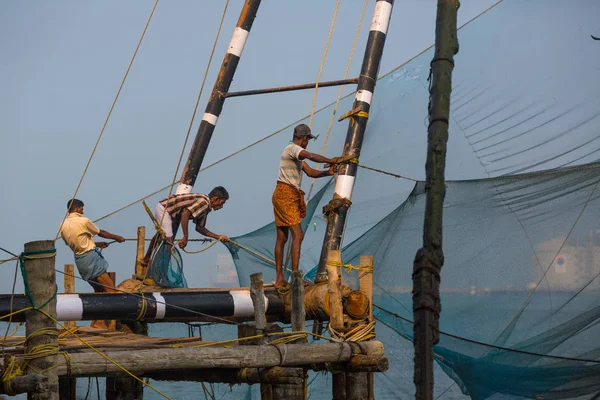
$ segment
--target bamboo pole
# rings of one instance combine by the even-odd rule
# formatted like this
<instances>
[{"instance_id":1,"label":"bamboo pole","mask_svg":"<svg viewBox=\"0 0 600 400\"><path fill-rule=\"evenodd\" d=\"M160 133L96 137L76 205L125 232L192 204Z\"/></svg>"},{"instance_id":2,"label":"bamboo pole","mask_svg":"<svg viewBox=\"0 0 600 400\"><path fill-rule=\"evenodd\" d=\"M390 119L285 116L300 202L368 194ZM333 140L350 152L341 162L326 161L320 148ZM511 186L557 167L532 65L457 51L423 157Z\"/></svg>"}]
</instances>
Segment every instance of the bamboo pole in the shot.
<instances>
[{"instance_id":1,"label":"bamboo pole","mask_svg":"<svg viewBox=\"0 0 600 400\"><path fill-rule=\"evenodd\" d=\"M435 47L434 57L431 63L431 73L427 159L426 164L426 185L427 189L424 222L423 247L417 251L413 266L413 296L415 360L414 379L416 390L416 399L429 400L433 398L433 347L439 340L439 315L441 308L439 293L440 273L444 260L442 241L443 231L443 206L445 194L445 167L450 113L451 77L454 64L453 57L458 52L457 29L457 11L459 7L459 0L438 0Z\"/></svg>"},{"instance_id":2,"label":"bamboo pole","mask_svg":"<svg viewBox=\"0 0 600 400\"><path fill-rule=\"evenodd\" d=\"M48 384L44 391L28 393L28 400L59 400L59 388L58 375L55 366L57 361L58 347L58 334L55 323L37 310L26 311L26 333L27 339L25 353L32 357L43 345L49 355L32 358L27 364L26 375L37 374L40 370L48 379ZM54 241L50 240L28 242L24 246L25 257L24 264L25 273L24 280L25 289L29 291L30 301L29 305L38 308L56 318L56 301L55 256L51 254L55 250ZM56 349L53 355L51 349Z\"/></svg>"}]
</instances>

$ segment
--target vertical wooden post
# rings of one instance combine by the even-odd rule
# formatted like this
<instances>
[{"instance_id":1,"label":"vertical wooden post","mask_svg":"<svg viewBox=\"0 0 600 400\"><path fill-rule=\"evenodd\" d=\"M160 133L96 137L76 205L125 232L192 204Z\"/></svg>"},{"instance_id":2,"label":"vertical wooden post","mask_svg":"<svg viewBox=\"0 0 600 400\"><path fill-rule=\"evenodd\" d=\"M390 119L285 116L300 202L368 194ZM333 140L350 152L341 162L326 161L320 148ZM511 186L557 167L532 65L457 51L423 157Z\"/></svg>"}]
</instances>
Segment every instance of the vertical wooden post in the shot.
<instances>
[{"instance_id":1,"label":"vertical wooden post","mask_svg":"<svg viewBox=\"0 0 600 400\"><path fill-rule=\"evenodd\" d=\"M291 317L292 331L300 332L301 331L305 331L305 320L306 314L304 304L304 284L302 271L293 271L291 278ZM296 343L306 343L306 338L296 340Z\"/></svg>"},{"instance_id":2,"label":"vertical wooden post","mask_svg":"<svg viewBox=\"0 0 600 400\"><path fill-rule=\"evenodd\" d=\"M130 377L117 378L113 377L106 377L106 385L105 394L107 400L141 400L143 397L143 385L135 379ZM108 324L110 330L116 330L116 320L110 320ZM108 272L108 273L116 288L116 272ZM142 332L136 329L132 329L133 332L137 334L147 334L147 325L145 325L146 331ZM137 321L133 322L135 327L137 327Z\"/></svg>"},{"instance_id":3,"label":"vertical wooden post","mask_svg":"<svg viewBox=\"0 0 600 400\"><path fill-rule=\"evenodd\" d=\"M345 377L346 385L346 400L367 400L368 396L367 373L354 373L348 372Z\"/></svg>"},{"instance_id":4,"label":"vertical wooden post","mask_svg":"<svg viewBox=\"0 0 600 400\"><path fill-rule=\"evenodd\" d=\"M266 312L262 273L255 273L250 276L251 280L250 295L253 303L255 316L256 329L259 333L264 334L266 333L267 323L266 316ZM264 337L258 339L258 344L262 345L267 343L267 339L265 335Z\"/></svg>"},{"instance_id":5,"label":"vertical wooden post","mask_svg":"<svg viewBox=\"0 0 600 400\"><path fill-rule=\"evenodd\" d=\"M420 400L432 400L434 383L433 366L434 358L433 347L439 340L439 316L441 309L439 293L440 274L444 261L442 238L443 234L443 208L445 193L445 169L452 83L451 78L454 65L453 57L458 52L457 29L457 11L459 7L459 0L438 0L435 47L434 57L431 63L431 73L427 156L426 165L426 198L423 235L423 247L417 251L413 265L413 296L415 365L414 370L414 381L416 388L416 398Z\"/></svg>"},{"instance_id":6,"label":"vertical wooden post","mask_svg":"<svg viewBox=\"0 0 600 400\"><path fill-rule=\"evenodd\" d=\"M141 226L137 228L137 246L135 268L135 273L137 278L142 279L146 276L146 268L141 264L144 258L145 252L145 226Z\"/></svg>"},{"instance_id":7,"label":"vertical wooden post","mask_svg":"<svg viewBox=\"0 0 600 400\"><path fill-rule=\"evenodd\" d=\"M117 285L116 280L116 272L108 272L108 274L114 284L114 288L116 288ZM109 330L116 330L116 320L110 320L107 325Z\"/></svg>"},{"instance_id":8,"label":"vertical wooden post","mask_svg":"<svg viewBox=\"0 0 600 400\"><path fill-rule=\"evenodd\" d=\"M332 373L332 400L346 400L346 374L343 372Z\"/></svg>"},{"instance_id":9,"label":"vertical wooden post","mask_svg":"<svg viewBox=\"0 0 600 400\"><path fill-rule=\"evenodd\" d=\"M39 308L56 319L56 301L55 256L51 253L55 251L54 241L49 240L29 242L24 245L25 269L24 283L28 296L28 305ZM28 393L27 400L59 400L59 381L54 368L58 352L58 333L55 323L43 314L36 310L32 310L25 313L26 325L26 353L30 354L42 346L50 346L56 348L56 354L35 358L29 361L26 371L27 374L34 374L39 372L48 377L48 385L42 393ZM31 335L41 331L45 332L42 334Z\"/></svg>"},{"instance_id":10,"label":"vertical wooden post","mask_svg":"<svg viewBox=\"0 0 600 400\"><path fill-rule=\"evenodd\" d=\"M327 267L328 283L329 305L330 319L329 323L333 329L340 331L344 328L343 315L343 307L341 297L341 278L340 267L336 265L333 265L329 262L337 263L341 263L341 250L329 250L327 261L328 259Z\"/></svg>"},{"instance_id":11,"label":"vertical wooden post","mask_svg":"<svg viewBox=\"0 0 600 400\"><path fill-rule=\"evenodd\" d=\"M59 380L59 396L60 400L76 400L76 378L61 377ZM74 264L64 264L64 294L71 294L75 293L74 268ZM77 329L76 321L64 321L64 324L67 329L71 331Z\"/></svg>"},{"instance_id":12,"label":"vertical wooden post","mask_svg":"<svg viewBox=\"0 0 600 400\"><path fill-rule=\"evenodd\" d=\"M368 321L373 322L373 276L374 256L360 256L359 263L360 267L372 269L371 270L361 270L359 273L359 286L361 291L366 294L369 300L369 308ZM367 384L368 400L374 400L374 373L367 373Z\"/></svg>"},{"instance_id":13,"label":"vertical wooden post","mask_svg":"<svg viewBox=\"0 0 600 400\"><path fill-rule=\"evenodd\" d=\"M251 281L250 292L251 299L253 303L254 308L256 333L265 335L267 327L266 311L262 273L255 273L250 276ZM260 386L261 400L272 400L272 389L271 385L261 383ZM267 336L257 339L257 344L262 345L267 343ZM239 332L238 333L238 337L240 337Z\"/></svg>"},{"instance_id":14,"label":"vertical wooden post","mask_svg":"<svg viewBox=\"0 0 600 400\"><path fill-rule=\"evenodd\" d=\"M64 294L71 294L75 293L75 287L74 264L64 264ZM64 324L67 329L71 330L76 328L76 321L64 321Z\"/></svg>"}]
</instances>

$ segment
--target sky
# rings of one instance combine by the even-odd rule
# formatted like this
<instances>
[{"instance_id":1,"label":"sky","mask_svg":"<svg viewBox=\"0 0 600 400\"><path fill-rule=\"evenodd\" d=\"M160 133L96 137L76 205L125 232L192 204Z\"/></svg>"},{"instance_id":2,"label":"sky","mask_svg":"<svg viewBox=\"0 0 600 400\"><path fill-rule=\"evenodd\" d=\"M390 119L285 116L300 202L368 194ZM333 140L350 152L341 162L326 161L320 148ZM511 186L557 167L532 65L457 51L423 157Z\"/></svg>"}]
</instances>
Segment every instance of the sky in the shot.
<instances>
[{"instance_id":1,"label":"sky","mask_svg":"<svg viewBox=\"0 0 600 400\"><path fill-rule=\"evenodd\" d=\"M65 204L75 191L153 5L154 1L56 1L0 1L0 174L2 185L0 196L0 246L17 254L26 242L54 238L65 212ZM86 215L95 220L172 182L225 1L184 1L160 2L76 198L84 200ZM231 91L312 82L316 79L336 1L302 1L264 1L257 15L231 87ZM228 99L204 161L204 166L310 113L313 90L292 93ZM199 176L194 191L207 192L218 183L227 187L232 198L223 210L210 216L208 227L219 234L240 235L269 222L270 202L249 207L236 207L236 199L268 198L259 182L274 182L279 154L257 154L255 162L233 163L213 173L210 169ZM434 43L436 2L417 0L396 1L380 71L384 74ZM363 2L358 0L342 1L321 80L342 79ZM243 3L239 0L230 1L198 111L201 116ZM152 228L140 204L99 222L99 228L134 239L137 226L146 225L149 237ZM227 252L222 248L185 262L189 286L208 287L218 254ZM135 242L111 246L103 252L119 281L133 273ZM375 1L370 0L349 76L358 74ZM462 0L459 12L459 26L495 3L488 0ZM3 264L0 292L10 293L14 263ZM73 262L72 252L58 240L56 269ZM336 100L337 89L320 89L317 99L317 108ZM76 282L77 291L91 290L84 282ZM151 207L167 192L147 200ZM192 127L192 139L200 122L197 118ZM282 137L278 139L282 145L289 139ZM339 150L325 151L331 156Z\"/></svg>"}]
</instances>

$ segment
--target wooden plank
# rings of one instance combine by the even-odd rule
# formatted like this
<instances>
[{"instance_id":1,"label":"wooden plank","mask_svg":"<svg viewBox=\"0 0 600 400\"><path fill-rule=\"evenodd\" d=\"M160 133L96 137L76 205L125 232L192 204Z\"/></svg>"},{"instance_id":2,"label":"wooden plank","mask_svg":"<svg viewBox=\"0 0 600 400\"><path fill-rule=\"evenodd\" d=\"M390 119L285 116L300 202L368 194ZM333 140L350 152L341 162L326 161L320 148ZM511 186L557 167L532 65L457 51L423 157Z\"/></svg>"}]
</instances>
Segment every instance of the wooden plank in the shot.
<instances>
[{"instance_id":1,"label":"wooden plank","mask_svg":"<svg viewBox=\"0 0 600 400\"><path fill-rule=\"evenodd\" d=\"M330 363L347 362L353 357L353 349L350 343L340 343L270 345L258 346L238 346L230 348L207 347L203 348L177 348L131 351L105 351L107 356L135 374L158 372L171 369L237 368L266 368L276 366L306 366L317 363ZM72 376L117 376L123 374L122 370L111 363L107 363L106 359L94 352L71 353ZM360 344L364 354L375 357L384 355L384 345L378 341L368 341ZM62 377L67 374L67 367L65 359L61 356L57 361L55 372ZM22 356L16 356L17 360L22 361Z\"/></svg>"}]
</instances>

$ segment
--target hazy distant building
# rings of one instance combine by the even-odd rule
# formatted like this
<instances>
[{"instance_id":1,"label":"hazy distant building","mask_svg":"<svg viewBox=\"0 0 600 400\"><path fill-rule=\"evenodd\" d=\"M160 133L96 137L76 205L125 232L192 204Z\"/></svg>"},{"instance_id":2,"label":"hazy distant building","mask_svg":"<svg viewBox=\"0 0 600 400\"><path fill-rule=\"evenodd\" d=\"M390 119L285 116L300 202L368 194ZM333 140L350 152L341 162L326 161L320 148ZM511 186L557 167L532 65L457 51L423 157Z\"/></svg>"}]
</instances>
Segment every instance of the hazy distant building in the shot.
<instances>
[{"instance_id":1,"label":"hazy distant building","mask_svg":"<svg viewBox=\"0 0 600 400\"><path fill-rule=\"evenodd\" d=\"M216 268L211 268L211 275L210 277L211 287L220 288L227 288L238 287L239 283L236 270L231 255L228 253L220 253L217 256Z\"/></svg>"},{"instance_id":2,"label":"hazy distant building","mask_svg":"<svg viewBox=\"0 0 600 400\"><path fill-rule=\"evenodd\" d=\"M556 238L540 244L536 247L539 263L534 258L533 263L535 271L536 282L542 278L544 271L548 269L546 276L540 284L540 289L548 288L553 289L575 290L589 284L587 290L600 287L600 278L593 280L600 271L600 249L595 233L589 233L587 240L578 240L571 238L563 245L565 238Z\"/></svg>"}]
</instances>

